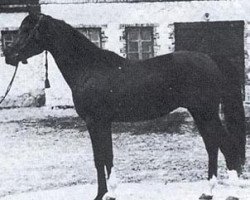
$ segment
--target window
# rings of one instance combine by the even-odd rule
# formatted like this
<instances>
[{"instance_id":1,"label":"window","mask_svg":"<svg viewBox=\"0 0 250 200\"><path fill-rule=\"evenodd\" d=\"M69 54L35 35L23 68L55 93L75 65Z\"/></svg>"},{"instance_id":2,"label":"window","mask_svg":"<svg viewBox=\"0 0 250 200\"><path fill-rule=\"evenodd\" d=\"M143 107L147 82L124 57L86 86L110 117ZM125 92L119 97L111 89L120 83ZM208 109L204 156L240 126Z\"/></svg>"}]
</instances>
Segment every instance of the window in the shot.
<instances>
[{"instance_id":1,"label":"window","mask_svg":"<svg viewBox=\"0 0 250 200\"><path fill-rule=\"evenodd\" d=\"M97 46L100 48L102 48L101 32L101 28L78 28L79 31L83 34L92 42Z\"/></svg>"},{"instance_id":2,"label":"window","mask_svg":"<svg viewBox=\"0 0 250 200\"><path fill-rule=\"evenodd\" d=\"M2 36L2 48L3 52L6 48L6 47L12 43L13 43L14 40L17 33L17 31L3 31L1 32Z\"/></svg>"},{"instance_id":3,"label":"window","mask_svg":"<svg viewBox=\"0 0 250 200\"><path fill-rule=\"evenodd\" d=\"M246 85L245 88L246 96L245 101L248 103L250 103L250 86L248 85Z\"/></svg>"},{"instance_id":4,"label":"window","mask_svg":"<svg viewBox=\"0 0 250 200\"><path fill-rule=\"evenodd\" d=\"M127 27L125 28L126 42L126 50L127 58L133 60L142 60L150 58L152 58L154 53L153 50L154 45L153 38L153 27Z\"/></svg>"}]
</instances>

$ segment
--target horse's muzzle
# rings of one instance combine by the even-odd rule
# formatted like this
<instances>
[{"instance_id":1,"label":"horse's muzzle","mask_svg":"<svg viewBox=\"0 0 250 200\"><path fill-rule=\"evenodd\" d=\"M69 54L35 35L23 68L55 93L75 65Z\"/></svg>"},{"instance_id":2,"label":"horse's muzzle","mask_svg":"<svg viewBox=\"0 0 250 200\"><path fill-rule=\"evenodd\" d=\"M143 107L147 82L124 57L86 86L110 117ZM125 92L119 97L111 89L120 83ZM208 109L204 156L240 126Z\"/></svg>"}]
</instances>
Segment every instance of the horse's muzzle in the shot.
<instances>
[{"instance_id":1,"label":"horse's muzzle","mask_svg":"<svg viewBox=\"0 0 250 200\"><path fill-rule=\"evenodd\" d=\"M29 63L27 61L27 59L20 59L19 55L17 54L13 54L15 55L6 55L5 58L6 63L14 66L17 66L20 61L24 64L25 64Z\"/></svg>"},{"instance_id":2,"label":"horse's muzzle","mask_svg":"<svg viewBox=\"0 0 250 200\"><path fill-rule=\"evenodd\" d=\"M5 58L6 65L7 64L11 64L9 65L17 66L19 62L19 59L17 57L11 56L6 55Z\"/></svg>"}]
</instances>

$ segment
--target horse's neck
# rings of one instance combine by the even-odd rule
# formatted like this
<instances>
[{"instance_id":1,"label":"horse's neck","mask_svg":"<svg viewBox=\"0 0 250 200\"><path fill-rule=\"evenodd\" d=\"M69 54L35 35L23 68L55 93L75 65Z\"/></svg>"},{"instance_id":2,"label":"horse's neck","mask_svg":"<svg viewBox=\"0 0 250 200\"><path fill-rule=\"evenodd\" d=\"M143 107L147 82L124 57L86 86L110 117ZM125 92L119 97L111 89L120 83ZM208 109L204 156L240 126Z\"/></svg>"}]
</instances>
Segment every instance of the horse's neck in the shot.
<instances>
[{"instance_id":1,"label":"horse's neck","mask_svg":"<svg viewBox=\"0 0 250 200\"><path fill-rule=\"evenodd\" d=\"M64 78L72 90L77 82L77 81L83 72L83 71L79 70L77 65L74 61L74 58L73 58L69 55L63 52L59 52L53 53L55 52L51 51L52 54L58 67L62 74Z\"/></svg>"},{"instance_id":2,"label":"horse's neck","mask_svg":"<svg viewBox=\"0 0 250 200\"><path fill-rule=\"evenodd\" d=\"M85 47L79 42L81 41L72 41L77 39L69 35L63 33L60 35L55 35L54 41L49 50L53 56L63 76L70 87L72 89L73 89L78 86L77 85L90 67L91 63L93 63L95 59L94 52L89 50L87 45L87 48L85 45Z\"/></svg>"}]
</instances>

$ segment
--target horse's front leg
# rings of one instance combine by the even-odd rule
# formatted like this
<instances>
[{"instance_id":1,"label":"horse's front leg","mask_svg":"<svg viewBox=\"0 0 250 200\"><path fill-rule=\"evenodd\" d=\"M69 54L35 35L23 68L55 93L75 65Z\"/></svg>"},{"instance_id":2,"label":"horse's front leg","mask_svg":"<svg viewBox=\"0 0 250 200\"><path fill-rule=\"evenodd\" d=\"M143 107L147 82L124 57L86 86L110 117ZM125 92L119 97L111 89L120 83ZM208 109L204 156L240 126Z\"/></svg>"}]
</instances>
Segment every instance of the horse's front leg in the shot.
<instances>
[{"instance_id":1,"label":"horse's front leg","mask_svg":"<svg viewBox=\"0 0 250 200\"><path fill-rule=\"evenodd\" d=\"M89 118L86 122L92 143L93 150L94 156L95 166L97 170L98 188L98 193L95 199L96 200L102 200L103 197L108 190L107 189L106 178L109 178L113 164L113 154L112 145L111 126L111 122L104 121L100 121Z\"/></svg>"}]
</instances>

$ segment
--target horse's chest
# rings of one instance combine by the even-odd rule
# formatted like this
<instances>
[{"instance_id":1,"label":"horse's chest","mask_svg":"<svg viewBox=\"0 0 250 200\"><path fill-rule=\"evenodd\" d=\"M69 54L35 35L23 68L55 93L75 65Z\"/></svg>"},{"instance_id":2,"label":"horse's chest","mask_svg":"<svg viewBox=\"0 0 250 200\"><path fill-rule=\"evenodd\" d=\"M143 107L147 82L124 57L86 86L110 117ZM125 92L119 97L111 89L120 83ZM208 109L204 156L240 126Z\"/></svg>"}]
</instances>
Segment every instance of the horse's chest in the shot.
<instances>
[{"instance_id":1,"label":"horse's chest","mask_svg":"<svg viewBox=\"0 0 250 200\"><path fill-rule=\"evenodd\" d=\"M109 103L109 96L110 96L107 88L103 87L105 85L101 85L93 82L93 83L87 85L82 87L80 87L73 91L73 99L75 107L77 112L81 117L85 117L93 114L93 113L97 114L97 113L101 115L107 112L107 108Z\"/></svg>"}]
</instances>

